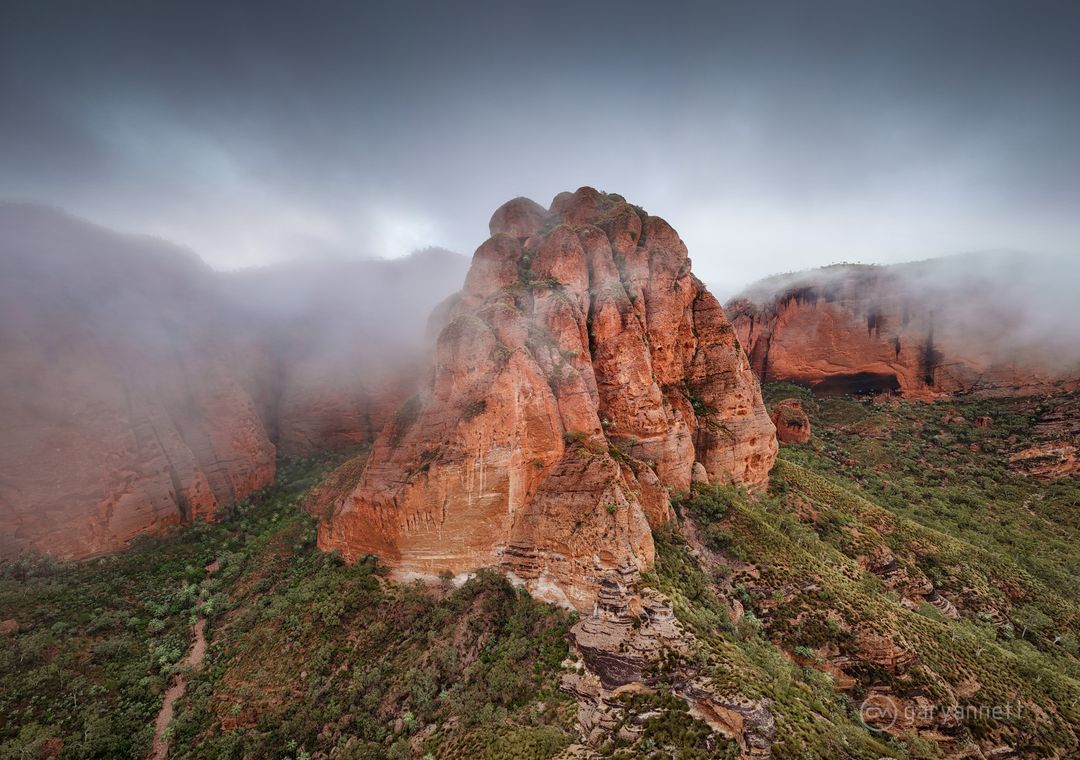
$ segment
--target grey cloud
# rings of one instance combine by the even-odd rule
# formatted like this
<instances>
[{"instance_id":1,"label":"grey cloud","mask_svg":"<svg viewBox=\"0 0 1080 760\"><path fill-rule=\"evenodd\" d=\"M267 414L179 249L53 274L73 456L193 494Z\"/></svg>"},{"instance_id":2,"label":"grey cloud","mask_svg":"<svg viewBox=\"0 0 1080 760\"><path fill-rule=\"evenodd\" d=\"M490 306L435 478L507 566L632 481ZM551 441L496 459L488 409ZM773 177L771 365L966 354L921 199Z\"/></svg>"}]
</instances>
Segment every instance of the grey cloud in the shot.
<instances>
[{"instance_id":1,"label":"grey cloud","mask_svg":"<svg viewBox=\"0 0 1080 760\"><path fill-rule=\"evenodd\" d=\"M233 267L305 255L394 256L429 243L469 253L484 239L489 213L504 200L523 193L546 204L555 193L587 183L622 194L669 220L685 237L700 275L727 293L762 275L845 259L890 262L997 246L1077 256L1080 155L1073 142L1080 131L1080 9L1061 2L766 3L609 4L287 3L10 2L0 12L0 95L8 117L0 128L0 196L50 202L114 227L156 233L197 250L216 267Z\"/></svg>"}]
</instances>

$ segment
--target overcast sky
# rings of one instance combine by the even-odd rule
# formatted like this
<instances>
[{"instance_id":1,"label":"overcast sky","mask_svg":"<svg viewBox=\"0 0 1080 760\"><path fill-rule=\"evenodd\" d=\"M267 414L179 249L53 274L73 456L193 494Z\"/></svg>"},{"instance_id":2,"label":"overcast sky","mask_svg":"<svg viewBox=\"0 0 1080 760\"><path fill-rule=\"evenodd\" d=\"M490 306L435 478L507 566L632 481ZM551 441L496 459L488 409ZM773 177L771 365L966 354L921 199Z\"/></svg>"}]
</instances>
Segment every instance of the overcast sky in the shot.
<instances>
[{"instance_id":1,"label":"overcast sky","mask_svg":"<svg viewBox=\"0 0 1080 760\"><path fill-rule=\"evenodd\" d=\"M763 275L838 261L889 262L988 248L1080 255L1080 3L1062 1L701 3L490 2L223 2L0 0L0 199L44 201L114 228L154 233L192 248L216 268L232 268L300 256L395 256L430 244L470 253L483 241L490 212L510 196L527 195L546 205L557 192L588 184L621 194L670 221L687 241L698 275L726 292Z\"/></svg>"}]
</instances>

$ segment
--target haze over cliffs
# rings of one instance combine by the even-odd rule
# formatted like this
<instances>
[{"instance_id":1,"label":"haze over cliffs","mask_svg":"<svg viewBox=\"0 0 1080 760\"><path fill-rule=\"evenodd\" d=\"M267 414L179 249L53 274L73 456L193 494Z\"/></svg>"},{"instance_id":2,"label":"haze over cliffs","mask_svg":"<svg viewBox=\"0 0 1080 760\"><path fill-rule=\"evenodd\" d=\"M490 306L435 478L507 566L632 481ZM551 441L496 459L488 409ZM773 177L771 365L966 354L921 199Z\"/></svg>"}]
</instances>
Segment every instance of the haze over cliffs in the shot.
<instances>
[{"instance_id":1,"label":"haze over cliffs","mask_svg":"<svg viewBox=\"0 0 1080 760\"><path fill-rule=\"evenodd\" d=\"M226 298L245 313L274 362L262 385L272 390L272 411L266 418L279 452L287 457L370 442L398 407L412 393L428 362L431 343L429 321L439 319L432 309L460 286L468 266L468 258L432 247L397 260L294 261L284 265L225 273L219 279Z\"/></svg>"},{"instance_id":2,"label":"haze over cliffs","mask_svg":"<svg viewBox=\"0 0 1080 760\"><path fill-rule=\"evenodd\" d=\"M460 282L465 259L443 252L395 262L355 262L307 268L304 276L283 270L217 274L188 252L154 239L116 234L47 208L16 204L0 205L0 410L6 428L0 444L0 555L11 555L32 547L68 559L121 549L135 535L202 518L273 482L276 452L292 454L371 439L395 393L409 393L402 380L421 360L428 311ZM395 319L373 332L388 299L396 299ZM331 285L347 280L353 289L351 299ZM393 392L383 390L397 376Z\"/></svg>"},{"instance_id":3,"label":"haze over cliffs","mask_svg":"<svg viewBox=\"0 0 1080 760\"><path fill-rule=\"evenodd\" d=\"M648 523L667 519L665 486L684 491L695 476L759 486L766 481L773 443L734 336L760 379L798 381L825 393L887 390L920 397L963 390L1013 395L1068 390L1080 382L1080 343L1061 287L1046 268L1009 256L967 256L888 267L838 266L765 280L728 305L731 324L690 271L685 247L668 225L615 197L584 188L545 209L523 198L503 205L491 219L492 238L478 250L463 291L437 307L464 279L468 260L435 248L395 261L305 261L254 270L215 274L194 255L157 240L120 235L41 207L8 203L1 207L0 402L8 433L0 443L0 553L13 554L33 546L61 557L82 557L123 548L133 536L206 517L272 481L275 455L301 455L373 441L388 421L398 420L376 447L370 471L349 506L324 528L324 541L352 556L371 550L420 573L498 563L525 578L584 578L589 560L573 559L566 537L554 540L546 495L588 480L580 498L616 506L615 518L597 528L621 535L605 563L625 570L649 564ZM480 533L468 517L455 546L453 520L418 506L459 500L478 502ZM572 449L592 451L597 462L568 472L565 454ZM429 378L432 342L447 323L434 355L435 377ZM1061 435L1043 446L1073 445Z\"/></svg>"},{"instance_id":4,"label":"haze over cliffs","mask_svg":"<svg viewBox=\"0 0 1080 760\"><path fill-rule=\"evenodd\" d=\"M494 564L523 580L539 596L592 611L602 584L630 584L654 559L651 529L672 517L668 489L685 492L694 480L764 486L777 451L773 425L764 409L758 385L719 304L692 274L685 245L665 221L626 203L622 197L586 188L556 196L549 209L521 197L497 209L490 222L491 238L476 250L469 274L438 341L432 382L406 403L380 435L357 485L334 504L320 527L319 546L339 550L350 559L373 553L405 573L459 573Z\"/></svg>"},{"instance_id":5,"label":"haze over cliffs","mask_svg":"<svg viewBox=\"0 0 1080 760\"><path fill-rule=\"evenodd\" d=\"M1005 254L974 254L892 266L840 265L762 280L728 303L727 312L761 381L788 380L804 384L824 393L900 392L909 397L968 391L1015 395L1037 394L1075 388L1080 382L1080 335L1071 288L1074 278L1067 262Z\"/></svg>"}]
</instances>

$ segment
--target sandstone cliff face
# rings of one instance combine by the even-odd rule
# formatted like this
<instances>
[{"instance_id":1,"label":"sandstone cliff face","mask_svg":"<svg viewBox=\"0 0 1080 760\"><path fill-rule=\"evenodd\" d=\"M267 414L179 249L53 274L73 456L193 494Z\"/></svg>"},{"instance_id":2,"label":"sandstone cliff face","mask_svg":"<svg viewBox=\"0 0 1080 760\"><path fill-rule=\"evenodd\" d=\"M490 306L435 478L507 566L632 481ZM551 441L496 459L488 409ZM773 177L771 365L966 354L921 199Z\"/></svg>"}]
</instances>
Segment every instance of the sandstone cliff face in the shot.
<instances>
[{"instance_id":1,"label":"sandstone cliff face","mask_svg":"<svg viewBox=\"0 0 1080 760\"><path fill-rule=\"evenodd\" d=\"M837 266L761 282L728 305L728 314L758 376L764 381L787 380L805 384L822 393L896 392L913 397L964 391L1025 395L1075 388L1080 380L1080 353L1068 335L1054 329L1050 318L1039 318L1036 284L1022 284L1023 269L1012 282L1012 262L962 257L889 267Z\"/></svg>"},{"instance_id":2,"label":"sandstone cliff face","mask_svg":"<svg viewBox=\"0 0 1080 760\"><path fill-rule=\"evenodd\" d=\"M370 442L409 394L422 372L428 312L463 278L467 259L444 251L427 251L397 261L312 262L227 274L214 273L193 255L158 241L111 233L51 210L25 205L0 205L0 407L5 433L0 439L0 557L35 548L63 558L80 558L120 549L137 535L208 517L273 481L275 454L300 455Z\"/></svg>"},{"instance_id":3,"label":"sandstone cliff face","mask_svg":"<svg viewBox=\"0 0 1080 760\"><path fill-rule=\"evenodd\" d=\"M776 452L775 432L762 403L758 384L718 303L691 273L686 248L670 225L612 196L584 188L557 196L547 212L526 198L511 201L491 217L491 238L477 250L463 288L438 339L431 384L406 403L378 437L358 486L320 526L319 545L354 559L370 552L406 573L462 572L494 564L524 581L536 595L591 611L602 581L628 584L653 561L652 526L671 518L667 489L688 490L696 462L712 481L731 480L754 488L765 484Z\"/></svg>"},{"instance_id":4,"label":"sandstone cliff face","mask_svg":"<svg viewBox=\"0 0 1080 760\"><path fill-rule=\"evenodd\" d=\"M115 235L47 210L21 206L0 207L0 311L0 413L6 432L0 439L0 554L8 555L32 548L63 558L82 557L119 549L137 534L212 516L221 508L272 482L275 456L251 392L258 354L231 343L218 334L220 312L211 296L207 271L195 257L155 241Z\"/></svg>"}]
</instances>

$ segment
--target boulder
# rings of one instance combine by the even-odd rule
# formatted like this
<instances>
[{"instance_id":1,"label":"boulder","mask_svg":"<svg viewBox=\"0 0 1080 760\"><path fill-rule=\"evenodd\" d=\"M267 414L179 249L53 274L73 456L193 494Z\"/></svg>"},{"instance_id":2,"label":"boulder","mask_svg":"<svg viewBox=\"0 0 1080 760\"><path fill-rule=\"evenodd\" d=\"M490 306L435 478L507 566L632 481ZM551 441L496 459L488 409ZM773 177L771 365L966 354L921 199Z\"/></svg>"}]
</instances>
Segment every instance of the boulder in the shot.
<instances>
[{"instance_id":1,"label":"boulder","mask_svg":"<svg viewBox=\"0 0 1080 760\"><path fill-rule=\"evenodd\" d=\"M771 419L776 427L777 439L782 443L806 443L810 438L811 432L810 421L799 400L790 398L779 402L773 408Z\"/></svg>"}]
</instances>

